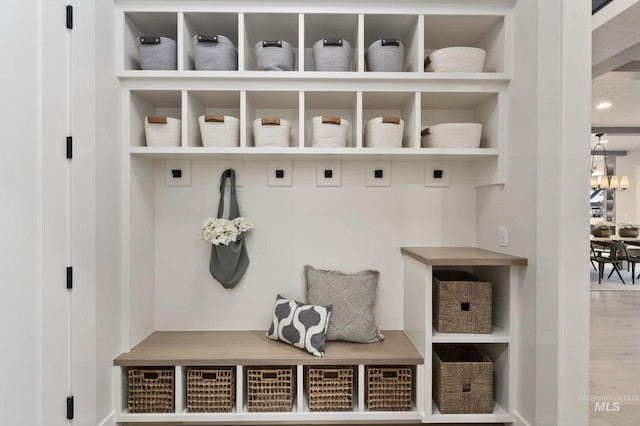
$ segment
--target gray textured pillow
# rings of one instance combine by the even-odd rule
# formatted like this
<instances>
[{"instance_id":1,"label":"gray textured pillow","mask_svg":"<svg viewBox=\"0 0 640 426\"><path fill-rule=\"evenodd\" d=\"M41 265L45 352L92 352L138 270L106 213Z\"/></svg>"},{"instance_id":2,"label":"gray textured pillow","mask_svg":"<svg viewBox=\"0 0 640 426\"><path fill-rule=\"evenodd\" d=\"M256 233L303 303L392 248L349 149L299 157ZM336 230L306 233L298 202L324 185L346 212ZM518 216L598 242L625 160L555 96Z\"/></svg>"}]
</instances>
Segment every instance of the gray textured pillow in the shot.
<instances>
[{"instance_id":1,"label":"gray textured pillow","mask_svg":"<svg viewBox=\"0 0 640 426\"><path fill-rule=\"evenodd\" d=\"M305 350L316 356L324 356L327 328L332 309L331 305L327 306L320 306L306 305L296 301L283 298L282 296L278 295L276 301L271 325L267 333L268 338L274 340L279 340Z\"/></svg>"},{"instance_id":2,"label":"gray textured pillow","mask_svg":"<svg viewBox=\"0 0 640 426\"><path fill-rule=\"evenodd\" d=\"M329 322L327 340L341 340L360 343L371 343L381 341L384 337L380 331L375 319L374 310L379 276L379 272L368 270L352 274L346 274L341 272L328 270L319 270L307 265L304 270L307 290L307 302L316 305L332 305L333 309Z\"/></svg>"}]
</instances>

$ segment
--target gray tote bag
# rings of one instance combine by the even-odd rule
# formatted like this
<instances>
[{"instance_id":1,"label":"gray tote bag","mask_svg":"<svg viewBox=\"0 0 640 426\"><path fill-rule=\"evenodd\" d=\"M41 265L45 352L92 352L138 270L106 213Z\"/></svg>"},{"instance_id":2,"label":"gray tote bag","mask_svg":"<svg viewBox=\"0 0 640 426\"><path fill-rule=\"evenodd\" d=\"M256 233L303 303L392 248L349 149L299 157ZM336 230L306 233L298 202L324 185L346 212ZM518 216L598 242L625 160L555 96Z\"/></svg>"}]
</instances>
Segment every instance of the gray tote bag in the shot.
<instances>
[{"instance_id":1,"label":"gray tote bag","mask_svg":"<svg viewBox=\"0 0 640 426\"><path fill-rule=\"evenodd\" d=\"M234 288L245 272L249 264L249 259L245 245L244 236L241 234L235 242L231 242L228 246L222 245L212 245L212 249L209 269L213 277L224 287L228 289ZM227 169L222 174L220 181L220 196L217 217L221 218L223 214L226 183L227 176L230 178L230 202L229 219L234 219L240 216L239 206L236 197L235 174L234 169Z\"/></svg>"}]
</instances>

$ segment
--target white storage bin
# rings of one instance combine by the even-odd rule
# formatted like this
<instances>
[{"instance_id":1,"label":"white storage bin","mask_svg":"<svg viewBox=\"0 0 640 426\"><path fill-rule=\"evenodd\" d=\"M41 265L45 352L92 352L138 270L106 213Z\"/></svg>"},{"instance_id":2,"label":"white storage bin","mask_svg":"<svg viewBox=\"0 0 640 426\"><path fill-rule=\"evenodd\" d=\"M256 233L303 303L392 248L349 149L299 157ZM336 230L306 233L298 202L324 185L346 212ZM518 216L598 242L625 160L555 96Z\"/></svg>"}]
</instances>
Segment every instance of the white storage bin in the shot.
<instances>
[{"instance_id":1,"label":"white storage bin","mask_svg":"<svg viewBox=\"0 0 640 426\"><path fill-rule=\"evenodd\" d=\"M404 49L401 41L397 39L381 39L374 42L370 45L365 53L365 60L367 71L380 72L401 72L403 68Z\"/></svg>"},{"instance_id":2,"label":"white storage bin","mask_svg":"<svg viewBox=\"0 0 640 426\"><path fill-rule=\"evenodd\" d=\"M192 42L195 58L195 70L238 70L238 56L237 49L233 44L231 40L222 35L207 35L201 34L193 37Z\"/></svg>"},{"instance_id":3,"label":"white storage bin","mask_svg":"<svg viewBox=\"0 0 640 426\"><path fill-rule=\"evenodd\" d=\"M265 147L269 146L274 147L289 147L290 141L291 124L286 120L278 118L265 118L267 117L253 120L253 127L255 143L255 147Z\"/></svg>"},{"instance_id":4,"label":"white storage bin","mask_svg":"<svg viewBox=\"0 0 640 426\"><path fill-rule=\"evenodd\" d=\"M365 147L380 148L401 148L404 131L404 120L397 117L377 117L370 120L365 127L364 134Z\"/></svg>"},{"instance_id":5,"label":"white storage bin","mask_svg":"<svg viewBox=\"0 0 640 426\"><path fill-rule=\"evenodd\" d=\"M421 135L421 146L433 148L477 148L480 146L482 129L482 124L476 123L443 123L441 124L433 125L422 130Z\"/></svg>"},{"instance_id":6,"label":"white storage bin","mask_svg":"<svg viewBox=\"0 0 640 426\"><path fill-rule=\"evenodd\" d=\"M140 64L142 70L177 70L177 45L175 41L169 38L158 36L142 36L135 39L138 52Z\"/></svg>"},{"instance_id":7,"label":"white storage bin","mask_svg":"<svg viewBox=\"0 0 640 426\"><path fill-rule=\"evenodd\" d=\"M314 44L312 49L315 67L315 71L349 71L351 62L351 47L348 41L343 39L321 39Z\"/></svg>"},{"instance_id":8,"label":"white storage bin","mask_svg":"<svg viewBox=\"0 0 640 426\"><path fill-rule=\"evenodd\" d=\"M203 147L239 147L240 143L239 137L240 131L239 120L235 117L220 115L204 115L199 117L199 122Z\"/></svg>"},{"instance_id":9,"label":"white storage bin","mask_svg":"<svg viewBox=\"0 0 640 426\"><path fill-rule=\"evenodd\" d=\"M295 52L291 44L283 40L264 40L259 42L255 45L255 49L257 65L257 70L262 71L293 71L295 68Z\"/></svg>"},{"instance_id":10,"label":"white storage bin","mask_svg":"<svg viewBox=\"0 0 640 426\"><path fill-rule=\"evenodd\" d=\"M145 119L145 133L147 146L152 147L179 147L181 144L181 120L176 118L160 116L147 116Z\"/></svg>"},{"instance_id":11,"label":"white storage bin","mask_svg":"<svg viewBox=\"0 0 640 426\"><path fill-rule=\"evenodd\" d=\"M424 65L425 71L438 72L483 72L486 53L483 49L471 47L447 47L435 51L425 58Z\"/></svg>"},{"instance_id":12,"label":"white storage bin","mask_svg":"<svg viewBox=\"0 0 640 426\"><path fill-rule=\"evenodd\" d=\"M338 117L320 116L312 118L312 147L345 147L347 143L347 137L350 126L349 121Z\"/></svg>"}]
</instances>

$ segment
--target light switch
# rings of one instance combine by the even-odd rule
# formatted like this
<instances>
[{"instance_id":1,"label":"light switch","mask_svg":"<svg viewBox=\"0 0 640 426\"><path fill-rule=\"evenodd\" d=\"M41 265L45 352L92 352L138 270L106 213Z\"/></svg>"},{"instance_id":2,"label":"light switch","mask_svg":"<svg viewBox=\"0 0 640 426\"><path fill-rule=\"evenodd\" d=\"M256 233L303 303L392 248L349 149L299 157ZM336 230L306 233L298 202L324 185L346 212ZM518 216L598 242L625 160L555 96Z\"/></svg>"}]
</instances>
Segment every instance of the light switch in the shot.
<instances>
[{"instance_id":1,"label":"light switch","mask_svg":"<svg viewBox=\"0 0 640 426\"><path fill-rule=\"evenodd\" d=\"M321 161L316 163L316 185L319 187L337 187L341 186L341 161Z\"/></svg>"},{"instance_id":2,"label":"light switch","mask_svg":"<svg viewBox=\"0 0 640 426\"><path fill-rule=\"evenodd\" d=\"M268 177L267 182L268 186L292 186L292 161L268 161Z\"/></svg>"}]
</instances>

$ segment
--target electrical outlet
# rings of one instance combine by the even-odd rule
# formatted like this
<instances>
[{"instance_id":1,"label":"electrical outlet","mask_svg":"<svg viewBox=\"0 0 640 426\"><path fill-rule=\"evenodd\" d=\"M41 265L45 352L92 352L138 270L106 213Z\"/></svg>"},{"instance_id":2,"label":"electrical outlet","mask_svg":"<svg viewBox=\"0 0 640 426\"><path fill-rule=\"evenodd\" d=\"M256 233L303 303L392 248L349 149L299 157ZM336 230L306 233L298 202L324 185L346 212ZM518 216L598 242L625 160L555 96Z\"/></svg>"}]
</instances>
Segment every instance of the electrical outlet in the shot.
<instances>
[{"instance_id":1,"label":"electrical outlet","mask_svg":"<svg viewBox=\"0 0 640 426\"><path fill-rule=\"evenodd\" d=\"M506 227L499 227L499 246L506 247L508 246L508 232Z\"/></svg>"},{"instance_id":2,"label":"electrical outlet","mask_svg":"<svg viewBox=\"0 0 640 426\"><path fill-rule=\"evenodd\" d=\"M165 164L165 186L191 186L191 161L187 160L167 160Z\"/></svg>"}]
</instances>

